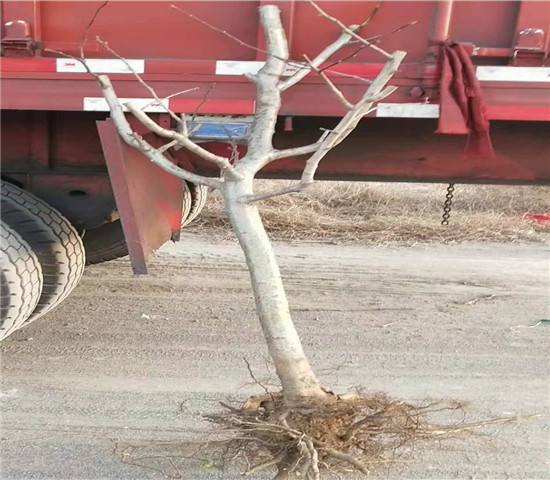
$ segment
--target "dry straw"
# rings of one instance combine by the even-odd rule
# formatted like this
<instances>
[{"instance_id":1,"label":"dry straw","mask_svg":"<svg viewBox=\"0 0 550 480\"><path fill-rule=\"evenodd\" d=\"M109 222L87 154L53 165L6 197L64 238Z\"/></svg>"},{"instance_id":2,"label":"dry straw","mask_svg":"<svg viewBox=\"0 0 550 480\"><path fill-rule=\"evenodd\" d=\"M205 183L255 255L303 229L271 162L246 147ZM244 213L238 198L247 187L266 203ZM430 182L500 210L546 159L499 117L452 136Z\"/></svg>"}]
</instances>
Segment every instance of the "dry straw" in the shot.
<instances>
[{"instance_id":1,"label":"dry straw","mask_svg":"<svg viewBox=\"0 0 550 480\"><path fill-rule=\"evenodd\" d=\"M300 195L290 195L269 199L262 202L260 207L266 228L272 238L278 240L334 241L344 243L384 244L389 243L413 244L419 242L459 242L472 241L495 242L547 242L550 225L543 225L520 218L526 213L550 213L550 189L546 187L518 186L457 185L449 227L441 227L440 223L446 185L437 184L375 183L343 182L319 182ZM233 237L223 209L223 200L215 192L209 199L204 210L190 231L228 238ZM258 184L257 191L268 190L286 185L286 181L261 180Z\"/></svg>"}]
</instances>

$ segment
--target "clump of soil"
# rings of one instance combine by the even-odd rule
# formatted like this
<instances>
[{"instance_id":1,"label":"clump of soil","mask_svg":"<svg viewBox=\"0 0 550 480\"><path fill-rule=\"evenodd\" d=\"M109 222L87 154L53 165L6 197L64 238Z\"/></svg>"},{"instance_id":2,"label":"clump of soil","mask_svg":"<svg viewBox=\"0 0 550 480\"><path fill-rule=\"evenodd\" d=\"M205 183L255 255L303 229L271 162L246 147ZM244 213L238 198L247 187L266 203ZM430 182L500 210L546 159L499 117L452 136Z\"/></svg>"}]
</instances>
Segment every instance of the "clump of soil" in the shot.
<instances>
[{"instance_id":1,"label":"clump of soil","mask_svg":"<svg viewBox=\"0 0 550 480\"><path fill-rule=\"evenodd\" d=\"M466 407L463 403L453 401L425 403L417 406L391 398L383 394L367 395L338 396L330 394L329 401L320 405L288 409L280 395L267 395L250 399L240 410L227 406L227 412L206 418L230 434L226 441L219 444L223 465L229 459L240 459L245 465L244 477L269 469L277 472L275 479L318 479L323 471L335 473L355 471L366 474L382 464L390 462L397 452L416 440L424 440L471 430L480 424L436 425L429 423L430 415L436 412L461 411Z\"/></svg>"}]
</instances>

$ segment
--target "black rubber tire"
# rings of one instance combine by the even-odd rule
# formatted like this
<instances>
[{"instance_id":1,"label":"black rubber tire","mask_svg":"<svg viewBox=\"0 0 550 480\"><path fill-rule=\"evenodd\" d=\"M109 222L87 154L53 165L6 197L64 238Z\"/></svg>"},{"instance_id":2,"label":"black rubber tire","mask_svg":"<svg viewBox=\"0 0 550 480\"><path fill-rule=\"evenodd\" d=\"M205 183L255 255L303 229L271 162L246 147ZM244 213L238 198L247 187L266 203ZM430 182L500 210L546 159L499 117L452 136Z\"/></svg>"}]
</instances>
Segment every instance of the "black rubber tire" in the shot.
<instances>
[{"instance_id":1,"label":"black rubber tire","mask_svg":"<svg viewBox=\"0 0 550 480\"><path fill-rule=\"evenodd\" d=\"M80 237L69 221L56 210L43 201L31 194L9 183L2 181L1 218L7 225L18 233L31 247L37 256L42 268L43 280L43 289L38 303L33 313L23 324L23 326L49 312L63 301L77 285L83 274L85 262L85 251Z\"/></svg>"},{"instance_id":2,"label":"black rubber tire","mask_svg":"<svg viewBox=\"0 0 550 480\"><path fill-rule=\"evenodd\" d=\"M122 226L120 220L105 224L97 228L86 231L83 236L83 241L86 251L87 265L97 264L124 257L129 254ZM203 207L206 200L207 188L187 182L184 186L182 221L182 227L186 225L195 218ZM199 187L199 192L196 187Z\"/></svg>"},{"instance_id":3,"label":"black rubber tire","mask_svg":"<svg viewBox=\"0 0 550 480\"><path fill-rule=\"evenodd\" d=\"M0 341L12 333L28 319L36 307L40 298L43 283L42 270L37 256L27 242L14 230L8 227L5 223L0 222L0 236L1 240L0 255Z\"/></svg>"},{"instance_id":4,"label":"black rubber tire","mask_svg":"<svg viewBox=\"0 0 550 480\"><path fill-rule=\"evenodd\" d=\"M128 254L127 246L120 219L105 224L97 228L85 231L82 238L84 246L86 250L86 265L92 265L101 263L124 257Z\"/></svg>"}]
</instances>

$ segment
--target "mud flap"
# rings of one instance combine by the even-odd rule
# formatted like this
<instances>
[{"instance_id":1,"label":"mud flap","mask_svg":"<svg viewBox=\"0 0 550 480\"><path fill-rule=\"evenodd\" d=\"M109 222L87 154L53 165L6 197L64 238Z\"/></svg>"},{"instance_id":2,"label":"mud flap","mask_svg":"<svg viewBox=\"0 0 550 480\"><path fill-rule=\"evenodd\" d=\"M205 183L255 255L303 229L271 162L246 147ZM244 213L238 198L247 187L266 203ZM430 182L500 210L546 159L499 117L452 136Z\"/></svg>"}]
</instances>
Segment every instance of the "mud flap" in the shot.
<instances>
[{"instance_id":1,"label":"mud flap","mask_svg":"<svg viewBox=\"0 0 550 480\"><path fill-rule=\"evenodd\" d=\"M166 172L149 161L142 153L126 144L120 137L112 120L97 121L97 126L108 171L123 229L134 274L147 274L147 259L150 253L162 246L168 240L178 240L182 218L183 190L182 180Z\"/></svg>"}]
</instances>

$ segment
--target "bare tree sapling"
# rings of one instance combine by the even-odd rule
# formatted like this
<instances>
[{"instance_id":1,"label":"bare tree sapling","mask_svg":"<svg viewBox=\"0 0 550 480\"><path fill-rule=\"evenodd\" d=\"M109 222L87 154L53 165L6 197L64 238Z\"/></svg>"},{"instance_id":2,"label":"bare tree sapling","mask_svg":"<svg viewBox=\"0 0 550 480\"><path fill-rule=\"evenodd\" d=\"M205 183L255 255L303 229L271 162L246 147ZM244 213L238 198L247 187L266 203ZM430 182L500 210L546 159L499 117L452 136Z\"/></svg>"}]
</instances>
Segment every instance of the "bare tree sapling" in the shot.
<instances>
[{"instance_id":1,"label":"bare tree sapling","mask_svg":"<svg viewBox=\"0 0 550 480\"><path fill-rule=\"evenodd\" d=\"M226 211L246 259L261 327L282 388L280 406L266 424L262 423L259 432L282 435L290 441L291 447L284 446L271 452L272 456L252 471L273 466L278 466L278 478L300 477L319 478L320 455L347 464L362 472L367 472L366 467L343 448L336 448L304 433L291 418L293 412L337 404L342 398L323 390L306 356L293 322L277 262L258 209L258 203L267 198L301 191L313 184L318 165L328 152L342 142L356 127L362 118L374 108L376 103L393 93L397 87L387 86L405 56L403 51L386 52L376 43L360 36L361 29L371 20L375 12L362 24L346 26L310 0L310 5L318 14L339 27L340 35L313 59L304 56L300 61L289 60L288 45L278 6L268 5L259 7L259 15L266 41L266 61L258 73L245 75L256 87L256 107L245 154L242 158L214 154L192 140L186 115L180 116L164 107L178 125L176 131L162 127L132 102L121 104L108 76L94 74L110 109L112 119L121 137L126 143L142 152L151 162L182 179L219 190L224 198ZM286 150L276 150L272 142L281 105L281 93L298 83L313 71L327 84L327 94L335 96L347 111L333 129L323 131L315 143ZM385 63L380 73L372 80L357 77L365 86L362 96L353 103L330 79L331 75L346 75L323 66L334 54L350 44L375 51L384 59ZM254 180L259 171L272 162L300 155L308 155L300 180L288 188L266 193L255 193ZM170 148L185 148L204 161L216 164L220 173L218 178L205 177L176 165L167 154ZM150 131L168 141L163 147L154 147L132 129L125 110ZM172 5L177 10L244 45L258 49ZM139 81L147 88L154 100L160 100L153 88L145 83L137 73L133 72ZM247 422L236 416L233 423L248 429ZM288 64L297 70L292 76L284 75ZM100 44L123 61L103 40L97 39ZM350 433L345 441L354 436Z\"/></svg>"},{"instance_id":2,"label":"bare tree sapling","mask_svg":"<svg viewBox=\"0 0 550 480\"><path fill-rule=\"evenodd\" d=\"M266 5L259 7L259 16L266 40L265 50L252 45L174 5L174 9L239 44L266 54L266 61L258 73L245 75L256 88L256 108L247 142L246 152L243 157L230 137L231 156L219 156L193 141L190 130L196 111L189 117L171 111L153 88L135 72L129 62L112 49L106 41L96 38L97 43L121 61L178 126L175 130L162 127L132 102L121 104L108 76L94 74L85 62L84 47L88 32L100 12L109 2L105 0L96 11L81 38L79 59L53 49L49 51L81 62L87 72L97 80L109 107L112 121L124 142L138 150L154 164L183 180L221 191L232 228L243 250L250 275L258 315L268 349L282 386L282 392L248 399L239 410L225 405L229 413L206 417L225 430L235 433L222 451L232 459L245 458L245 477L272 468L277 470L276 479L304 478L318 480L322 469L332 472L340 470L368 473L372 465L385 461L384 452L393 452L415 438L438 438L458 432L470 431L488 423L506 423L522 417L501 418L473 424L453 423L449 426L431 425L424 417L434 412L463 410L459 402L429 402L416 406L382 395L336 395L322 388L306 356L293 322L277 262L258 209L259 202L275 196L300 192L312 185L319 164L329 151L341 143L357 126L361 119L375 108L375 104L393 93L397 88L388 84L406 55L403 51L386 52L379 44L383 39L416 22L411 22L385 35L366 39L360 33L373 19L380 6L379 1L366 20L356 25L346 25L311 0L306 0L317 14L338 27L341 34L312 60L304 54L300 61L289 59L288 45L278 6ZM315 143L285 150L274 149L273 138L281 105L281 94L301 81L310 73L315 73L325 82L328 94L336 96L346 112L334 128L322 132ZM300 180L293 185L277 191L256 193L254 178L266 165L284 158L307 155ZM379 74L372 80L344 73L332 67L356 55L363 49L371 49L386 61ZM215 178L199 175L174 163L170 150L186 149L199 159L218 166L219 176ZM334 76L351 77L365 85L363 95L351 102L332 80ZM155 147L131 128L126 112L159 138L167 140L163 146ZM348 45L356 45L352 53L336 60L331 57ZM167 98L184 94L195 88L174 93ZM288 65L296 71L291 75L285 74ZM212 85L205 94L202 105L212 90Z\"/></svg>"},{"instance_id":3,"label":"bare tree sapling","mask_svg":"<svg viewBox=\"0 0 550 480\"><path fill-rule=\"evenodd\" d=\"M299 337L292 321L287 299L274 253L260 216L257 202L270 197L303 190L312 184L319 163L327 153L345 139L377 102L391 94L396 88L386 86L404 58L405 52L397 51L390 54L356 34L357 26L345 26L339 23L343 34L313 60L307 58L300 64L299 71L285 80L284 73L289 61L288 46L278 6L266 5L259 8L260 20L265 33L268 55L264 66L254 75L245 75L257 87L256 110L249 137L246 155L234 162L227 157L215 155L191 140L184 128L178 132L161 127L138 107L129 102L124 105L133 116L152 132L171 141L166 147L155 148L132 130L108 76L102 74L97 77L119 133L126 143L138 149L151 161L165 170L183 179L217 189L222 193L231 224L246 257L259 318L270 354L281 382L285 402L289 407L307 403L312 399L324 399L328 396L323 390L304 353ZM315 144L281 151L273 148L272 140L281 103L281 93L299 82L312 70L317 71L348 111L334 129L324 133ZM352 41L358 41L375 50L385 57L385 66L375 80L369 83L361 99L354 104L345 99L342 93L319 68L329 57ZM268 164L279 159L299 155L309 155L300 180L296 185L280 191L256 195L254 191L254 180L257 173ZM164 153L167 147L184 147L204 160L216 164L220 170L220 178L207 178L186 170L174 164Z\"/></svg>"}]
</instances>

